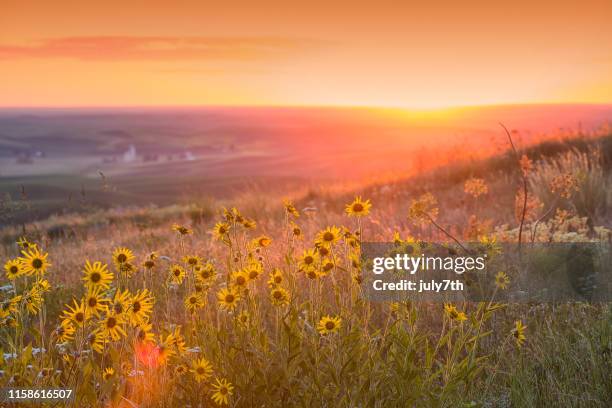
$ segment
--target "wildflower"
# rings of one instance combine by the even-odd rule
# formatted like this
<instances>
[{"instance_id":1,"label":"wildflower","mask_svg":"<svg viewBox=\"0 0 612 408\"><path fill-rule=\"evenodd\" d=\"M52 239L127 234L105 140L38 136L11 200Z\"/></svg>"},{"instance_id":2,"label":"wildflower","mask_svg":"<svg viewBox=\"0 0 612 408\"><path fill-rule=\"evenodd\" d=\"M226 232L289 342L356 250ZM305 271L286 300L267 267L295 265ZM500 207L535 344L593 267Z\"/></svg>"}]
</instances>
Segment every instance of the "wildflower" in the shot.
<instances>
[{"instance_id":1,"label":"wildflower","mask_svg":"<svg viewBox=\"0 0 612 408\"><path fill-rule=\"evenodd\" d=\"M299 261L299 265L300 269L309 270L314 268L315 264L318 260L319 256L317 252L315 252L315 249L307 249L309 250L305 250L302 256Z\"/></svg>"},{"instance_id":2,"label":"wildflower","mask_svg":"<svg viewBox=\"0 0 612 408\"><path fill-rule=\"evenodd\" d=\"M192 369L190 370L193 374L195 379L198 383L209 378L212 374L212 366L210 362L204 358L199 359L194 361L192 365Z\"/></svg>"},{"instance_id":3,"label":"wildflower","mask_svg":"<svg viewBox=\"0 0 612 408\"><path fill-rule=\"evenodd\" d=\"M88 316L85 311L85 305L83 300L79 303L73 298L74 307L69 305L65 305L68 310L63 311L63 319L72 321L78 326L82 326L88 320Z\"/></svg>"},{"instance_id":4,"label":"wildflower","mask_svg":"<svg viewBox=\"0 0 612 408\"><path fill-rule=\"evenodd\" d=\"M35 246L31 249L22 251L23 257L19 258L21 265L22 269L26 275L31 275L35 274L38 275L43 275L51 264L47 261L48 253L41 253Z\"/></svg>"},{"instance_id":5,"label":"wildflower","mask_svg":"<svg viewBox=\"0 0 612 408\"><path fill-rule=\"evenodd\" d=\"M339 316L332 317L328 315L321 318L317 326L318 332L322 335L332 334L338 332L341 326L342 320Z\"/></svg>"},{"instance_id":6,"label":"wildflower","mask_svg":"<svg viewBox=\"0 0 612 408\"><path fill-rule=\"evenodd\" d=\"M255 247L263 248L267 247L272 243L272 239L267 236L263 235L254 239L253 238L252 245Z\"/></svg>"},{"instance_id":7,"label":"wildflower","mask_svg":"<svg viewBox=\"0 0 612 408\"><path fill-rule=\"evenodd\" d=\"M176 326L173 332L169 334L166 339L166 343L170 346L174 347L177 353L180 355L184 354L187 350L187 348L184 337L181 333L181 326Z\"/></svg>"},{"instance_id":8,"label":"wildflower","mask_svg":"<svg viewBox=\"0 0 612 408\"><path fill-rule=\"evenodd\" d=\"M193 268L196 266L201 264L202 260L202 258L198 256L194 255L188 255L183 258L183 262L189 266L189 267Z\"/></svg>"},{"instance_id":9,"label":"wildflower","mask_svg":"<svg viewBox=\"0 0 612 408\"><path fill-rule=\"evenodd\" d=\"M234 310L237 304L240 299L240 293L233 289L229 289L225 288L220 290L217 296L220 308L224 310L230 311Z\"/></svg>"},{"instance_id":10,"label":"wildflower","mask_svg":"<svg viewBox=\"0 0 612 408\"><path fill-rule=\"evenodd\" d=\"M17 241L18 246L22 249L25 250L32 249L36 249L38 244L28 241L26 237L20 237Z\"/></svg>"},{"instance_id":11,"label":"wildflower","mask_svg":"<svg viewBox=\"0 0 612 408\"><path fill-rule=\"evenodd\" d=\"M44 300L42 296L42 292L36 288L32 288L30 291L23 295L23 301L29 314L34 315L38 314L42 306Z\"/></svg>"},{"instance_id":12,"label":"wildflower","mask_svg":"<svg viewBox=\"0 0 612 408\"><path fill-rule=\"evenodd\" d=\"M112 340L116 341L126 334L122 327L124 321L121 316L109 311L104 318L99 324L99 329L106 337L110 337Z\"/></svg>"},{"instance_id":13,"label":"wildflower","mask_svg":"<svg viewBox=\"0 0 612 408\"><path fill-rule=\"evenodd\" d=\"M83 278L85 285L89 288L99 287L104 289L108 289L113 279L113 274L109 272L106 265L101 262L97 261L92 264L87 259L86 261L84 271L85 276Z\"/></svg>"},{"instance_id":14,"label":"wildflower","mask_svg":"<svg viewBox=\"0 0 612 408\"><path fill-rule=\"evenodd\" d=\"M179 265L175 264L170 267L170 275L169 279L174 283L179 285L182 284L183 280L185 277L185 271L183 267Z\"/></svg>"},{"instance_id":15,"label":"wildflower","mask_svg":"<svg viewBox=\"0 0 612 408\"><path fill-rule=\"evenodd\" d=\"M157 362L162 365L166 364L167 360L176 354L172 345L174 341L174 336L171 334L169 334L164 341L160 342L160 344L156 347L157 353Z\"/></svg>"},{"instance_id":16,"label":"wildflower","mask_svg":"<svg viewBox=\"0 0 612 408\"><path fill-rule=\"evenodd\" d=\"M331 226L326 228L326 229L319 232L315 241L317 244L328 247L338 242L341 236L341 233L339 228L335 226Z\"/></svg>"},{"instance_id":17,"label":"wildflower","mask_svg":"<svg viewBox=\"0 0 612 408\"><path fill-rule=\"evenodd\" d=\"M302 270L307 278L313 280L315 280L321 278L321 273L317 270L313 268L305 270Z\"/></svg>"},{"instance_id":18,"label":"wildflower","mask_svg":"<svg viewBox=\"0 0 612 408\"><path fill-rule=\"evenodd\" d=\"M272 303L277 306L283 306L289 304L290 300L290 296L288 291L287 291L281 287L275 287L271 292L270 296L271 298Z\"/></svg>"},{"instance_id":19,"label":"wildflower","mask_svg":"<svg viewBox=\"0 0 612 408\"><path fill-rule=\"evenodd\" d=\"M112 367L108 367L104 369L103 375L103 379L106 381L107 381L114 377L115 373L115 371Z\"/></svg>"},{"instance_id":20,"label":"wildflower","mask_svg":"<svg viewBox=\"0 0 612 408\"><path fill-rule=\"evenodd\" d=\"M214 278L216 273L214 266L210 263L207 263L203 265L199 265L199 266L195 268L195 272L196 280L202 283L206 283Z\"/></svg>"},{"instance_id":21,"label":"wildflower","mask_svg":"<svg viewBox=\"0 0 612 408\"><path fill-rule=\"evenodd\" d=\"M333 270L336 264L336 260L330 257L325 257L321 262L321 269L320 271L322 275L326 275Z\"/></svg>"},{"instance_id":22,"label":"wildflower","mask_svg":"<svg viewBox=\"0 0 612 408\"><path fill-rule=\"evenodd\" d=\"M99 286L93 287L87 292L84 302L87 316L94 316L99 317L101 312L103 312L106 308L106 300L103 295L102 288Z\"/></svg>"},{"instance_id":23,"label":"wildflower","mask_svg":"<svg viewBox=\"0 0 612 408\"><path fill-rule=\"evenodd\" d=\"M275 268L271 274L269 279L267 283L268 283L268 285L271 289L283 283L283 276L280 270Z\"/></svg>"},{"instance_id":24,"label":"wildflower","mask_svg":"<svg viewBox=\"0 0 612 408\"><path fill-rule=\"evenodd\" d=\"M218 222L213 228L213 236L217 239L222 241L226 239L227 234L228 234L230 229L230 225L226 223L222 222Z\"/></svg>"},{"instance_id":25,"label":"wildflower","mask_svg":"<svg viewBox=\"0 0 612 408\"><path fill-rule=\"evenodd\" d=\"M300 216L299 212L292 202L292 201L288 199L284 199L283 202L284 207L287 215L290 215L296 217L296 218Z\"/></svg>"},{"instance_id":26,"label":"wildflower","mask_svg":"<svg viewBox=\"0 0 612 408\"><path fill-rule=\"evenodd\" d=\"M371 206L370 200L362 201L361 197L356 197L352 203L346 205L345 211L348 216L360 217L368 215L370 210Z\"/></svg>"},{"instance_id":27,"label":"wildflower","mask_svg":"<svg viewBox=\"0 0 612 408\"><path fill-rule=\"evenodd\" d=\"M240 326L244 328L248 327L248 326L250 322L250 314L246 311L244 310L240 312L240 313L237 317L237 321Z\"/></svg>"},{"instance_id":28,"label":"wildflower","mask_svg":"<svg viewBox=\"0 0 612 408\"><path fill-rule=\"evenodd\" d=\"M70 320L66 320L61 322L59 326L53 331L55 335L58 343L63 343L71 341L74 339L75 328L73 324Z\"/></svg>"},{"instance_id":29,"label":"wildflower","mask_svg":"<svg viewBox=\"0 0 612 408\"><path fill-rule=\"evenodd\" d=\"M242 221L242 226L246 229L255 229L256 227L256 223L254 220L250 219L244 219L243 223Z\"/></svg>"},{"instance_id":30,"label":"wildflower","mask_svg":"<svg viewBox=\"0 0 612 408\"><path fill-rule=\"evenodd\" d=\"M518 347L521 347L525 341L526 340L525 331L527 327L523 325L521 320L517 320L516 322L515 320L515 326L511 332L515 340Z\"/></svg>"},{"instance_id":31,"label":"wildflower","mask_svg":"<svg viewBox=\"0 0 612 408\"><path fill-rule=\"evenodd\" d=\"M88 335L87 342L91 350L92 350L99 354L103 354L105 350L105 346L107 343L107 335L102 331L98 329Z\"/></svg>"},{"instance_id":32,"label":"wildflower","mask_svg":"<svg viewBox=\"0 0 612 408\"><path fill-rule=\"evenodd\" d=\"M458 311L456 307L453 305L449 303L445 303L444 305L444 309L448 317L452 320L454 320L460 322L467 320L467 315L463 312Z\"/></svg>"},{"instance_id":33,"label":"wildflower","mask_svg":"<svg viewBox=\"0 0 612 408\"><path fill-rule=\"evenodd\" d=\"M10 280L14 280L18 277L24 273L21 262L19 259L13 259L8 261L4 264L4 268L6 273L6 277Z\"/></svg>"},{"instance_id":34,"label":"wildflower","mask_svg":"<svg viewBox=\"0 0 612 408\"><path fill-rule=\"evenodd\" d=\"M425 193L415 200L412 200L411 204L409 208L409 212L408 217L411 219L421 221L421 222L430 220L430 218L436 220L439 210L437 206L437 201L434 196L430 193Z\"/></svg>"},{"instance_id":35,"label":"wildflower","mask_svg":"<svg viewBox=\"0 0 612 408\"><path fill-rule=\"evenodd\" d=\"M172 225L172 230L176 232L181 236L192 234L193 232L192 230L186 227L175 223L175 224Z\"/></svg>"},{"instance_id":36,"label":"wildflower","mask_svg":"<svg viewBox=\"0 0 612 408\"><path fill-rule=\"evenodd\" d=\"M293 237L298 239L302 239L303 237L302 229L295 223L292 221L290 224L290 229Z\"/></svg>"},{"instance_id":37,"label":"wildflower","mask_svg":"<svg viewBox=\"0 0 612 408\"><path fill-rule=\"evenodd\" d=\"M216 378L216 382L212 384L212 387L214 392L211 398L216 404L221 405L229 405L229 398L233 393L233 388L232 384L225 379Z\"/></svg>"},{"instance_id":38,"label":"wildflower","mask_svg":"<svg viewBox=\"0 0 612 408\"><path fill-rule=\"evenodd\" d=\"M108 304L108 308L118 315L120 315L127 311L130 305L131 296L129 291L127 289L123 291L117 289L112 299Z\"/></svg>"},{"instance_id":39,"label":"wildflower","mask_svg":"<svg viewBox=\"0 0 612 408\"><path fill-rule=\"evenodd\" d=\"M397 230L396 232L395 230L393 238L393 243L397 246L401 245L404 241L401 239L400 234Z\"/></svg>"},{"instance_id":40,"label":"wildflower","mask_svg":"<svg viewBox=\"0 0 612 408\"><path fill-rule=\"evenodd\" d=\"M258 262L251 262L245 269L245 271L248 277L249 281L252 281L257 279L263 272L263 266Z\"/></svg>"},{"instance_id":41,"label":"wildflower","mask_svg":"<svg viewBox=\"0 0 612 408\"><path fill-rule=\"evenodd\" d=\"M134 260L134 255L130 249L123 247L118 247L113 251L112 258L115 265L119 270L123 270L126 264L130 263Z\"/></svg>"},{"instance_id":42,"label":"wildflower","mask_svg":"<svg viewBox=\"0 0 612 408\"><path fill-rule=\"evenodd\" d=\"M142 322L135 326L136 331L135 332L135 336L136 340L142 343L154 343L154 335L152 331L152 324L146 322Z\"/></svg>"},{"instance_id":43,"label":"wildflower","mask_svg":"<svg viewBox=\"0 0 612 408\"><path fill-rule=\"evenodd\" d=\"M148 321L148 316L152 311L155 300L153 294L147 289L137 292L132 298L130 303L128 307L128 312L130 321L133 325L137 325L143 322Z\"/></svg>"},{"instance_id":44,"label":"wildflower","mask_svg":"<svg viewBox=\"0 0 612 408\"><path fill-rule=\"evenodd\" d=\"M185 298L184 304L186 309L191 313L195 313L196 310L203 307L204 303L201 297L197 293L193 293L191 294Z\"/></svg>"},{"instance_id":45,"label":"wildflower","mask_svg":"<svg viewBox=\"0 0 612 408\"><path fill-rule=\"evenodd\" d=\"M37 279L32 286L42 293L44 293L50 291L51 287L51 286L48 280L40 278L37 278Z\"/></svg>"},{"instance_id":46,"label":"wildflower","mask_svg":"<svg viewBox=\"0 0 612 408\"><path fill-rule=\"evenodd\" d=\"M515 199L515 216L517 221L520 221L522 217L524 204L525 206L525 221L533 221L537 219L538 213L543 207L544 205L540 200L529 192L528 191L526 205L524 199L525 195L522 189L517 192Z\"/></svg>"},{"instance_id":47,"label":"wildflower","mask_svg":"<svg viewBox=\"0 0 612 408\"><path fill-rule=\"evenodd\" d=\"M9 300L2 303L0 309L0 318L4 318L11 314L16 314L18 311L18 307L23 297L22 295L17 295Z\"/></svg>"},{"instance_id":48,"label":"wildflower","mask_svg":"<svg viewBox=\"0 0 612 408\"><path fill-rule=\"evenodd\" d=\"M501 271L499 271L495 276L495 285L500 289L506 289L507 287L510 282L510 280L508 276L505 272Z\"/></svg>"},{"instance_id":49,"label":"wildflower","mask_svg":"<svg viewBox=\"0 0 612 408\"><path fill-rule=\"evenodd\" d=\"M246 287L246 285L249 281L249 274L245 271L239 271L237 272L233 272L231 275L232 286L237 289L242 289Z\"/></svg>"},{"instance_id":50,"label":"wildflower","mask_svg":"<svg viewBox=\"0 0 612 408\"><path fill-rule=\"evenodd\" d=\"M179 377L185 374L189 369L187 365L183 363L179 363L174 369L174 372L175 376Z\"/></svg>"}]
</instances>

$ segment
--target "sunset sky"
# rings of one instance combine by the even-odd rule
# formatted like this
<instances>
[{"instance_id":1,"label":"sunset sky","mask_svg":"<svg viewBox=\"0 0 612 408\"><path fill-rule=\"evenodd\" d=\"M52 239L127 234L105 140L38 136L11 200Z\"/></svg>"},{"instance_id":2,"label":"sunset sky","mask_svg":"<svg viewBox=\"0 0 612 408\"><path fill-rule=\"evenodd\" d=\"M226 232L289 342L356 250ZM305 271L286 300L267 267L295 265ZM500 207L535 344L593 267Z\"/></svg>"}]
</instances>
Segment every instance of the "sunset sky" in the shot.
<instances>
[{"instance_id":1,"label":"sunset sky","mask_svg":"<svg viewBox=\"0 0 612 408\"><path fill-rule=\"evenodd\" d=\"M302 2L204 1L116 1L84 2L0 0L0 106L117 106L140 105L350 105L418 108L511 103L612 103L612 5L611 1L463 1L391 2Z\"/></svg>"}]
</instances>

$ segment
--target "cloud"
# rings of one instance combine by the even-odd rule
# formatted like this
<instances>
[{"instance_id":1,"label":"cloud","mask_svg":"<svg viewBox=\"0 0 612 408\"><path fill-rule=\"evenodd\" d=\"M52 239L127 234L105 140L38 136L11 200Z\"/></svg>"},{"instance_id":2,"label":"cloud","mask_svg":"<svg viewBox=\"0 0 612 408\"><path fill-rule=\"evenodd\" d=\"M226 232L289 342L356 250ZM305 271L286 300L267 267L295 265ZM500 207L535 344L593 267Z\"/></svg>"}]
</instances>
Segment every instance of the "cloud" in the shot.
<instances>
[{"instance_id":1,"label":"cloud","mask_svg":"<svg viewBox=\"0 0 612 408\"><path fill-rule=\"evenodd\" d=\"M23 45L10 45L0 44L0 60L32 58L44 59L61 58L102 61L136 61L140 60L155 61L184 60L247 60L269 58L288 57L297 53L320 47L323 43L317 40L300 38L266 37L176 37L154 36L88 36L86 37L70 37L46 39L35 43Z\"/></svg>"}]
</instances>

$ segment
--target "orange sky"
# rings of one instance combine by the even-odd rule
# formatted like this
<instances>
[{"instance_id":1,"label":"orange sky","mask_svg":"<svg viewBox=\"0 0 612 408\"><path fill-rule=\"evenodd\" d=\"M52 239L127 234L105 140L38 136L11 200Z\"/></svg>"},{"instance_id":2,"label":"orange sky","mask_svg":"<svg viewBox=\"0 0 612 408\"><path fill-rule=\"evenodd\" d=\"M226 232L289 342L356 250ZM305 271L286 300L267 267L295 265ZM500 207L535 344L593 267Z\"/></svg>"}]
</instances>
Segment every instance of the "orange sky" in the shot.
<instances>
[{"instance_id":1,"label":"orange sky","mask_svg":"<svg viewBox=\"0 0 612 408\"><path fill-rule=\"evenodd\" d=\"M171 1L101 1L97 2L0 0L0 106L184 105L357 105L425 108L458 105L555 102L612 103L612 2L606 1L428 1L421 5L408 5L409 1L343 2L323 1L293 2Z\"/></svg>"}]
</instances>

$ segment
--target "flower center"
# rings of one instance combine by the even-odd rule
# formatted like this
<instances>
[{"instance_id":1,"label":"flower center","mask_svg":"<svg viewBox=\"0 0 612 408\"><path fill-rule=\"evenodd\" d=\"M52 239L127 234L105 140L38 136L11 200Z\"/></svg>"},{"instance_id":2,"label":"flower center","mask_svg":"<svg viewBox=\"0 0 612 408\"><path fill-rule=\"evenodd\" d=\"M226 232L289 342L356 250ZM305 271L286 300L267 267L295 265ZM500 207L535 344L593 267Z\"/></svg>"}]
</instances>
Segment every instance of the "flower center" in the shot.
<instances>
[{"instance_id":1,"label":"flower center","mask_svg":"<svg viewBox=\"0 0 612 408\"><path fill-rule=\"evenodd\" d=\"M92 273L90 278L93 283L96 283L100 281L101 279L101 275L99 274L101 273L96 272Z\"/></svg>"},{"instance_id":2,"label":"flower center","mask_svg":"<svg viewBox=\"0 0 612 408\"><path fill-rule=\"evenodd\" d=\"M35 269L39 269L42 268L43 264L43 261L41 259L37 258L36 258L32 260L32 265Z\"/></svg>"},{"instance_id":3,"label":"flower center","mask_svg":"<svg viewBox=\"0 0 612 408\"><path fill-rule=\"evenodd\" d=\"M327 323L326 321L325 328L328 330L332 330L336 327L335 326L334 322L330 321L328 321Z\"/></svg>"}]
</instances>

